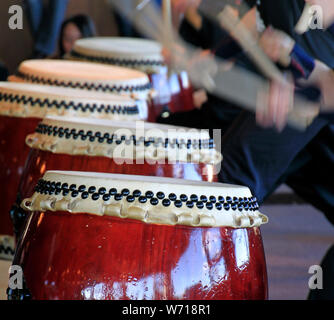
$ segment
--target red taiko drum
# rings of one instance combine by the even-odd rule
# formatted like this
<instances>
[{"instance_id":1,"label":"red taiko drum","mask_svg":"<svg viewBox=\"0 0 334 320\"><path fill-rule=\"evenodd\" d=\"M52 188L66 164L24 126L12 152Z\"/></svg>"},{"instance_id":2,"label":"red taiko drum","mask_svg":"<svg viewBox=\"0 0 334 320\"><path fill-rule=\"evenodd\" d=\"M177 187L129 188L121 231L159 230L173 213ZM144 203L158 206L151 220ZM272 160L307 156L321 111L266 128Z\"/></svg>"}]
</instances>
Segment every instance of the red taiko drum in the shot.
<instances>
[{"instance_id":1,"label":"red taiko drum","mask_svg":"<svg viewBox=\"0 0 334 320\"><path fill-rule=\"evenodd\" d=\"M73 59L115 65L130 68L142 71L149 75L152 87L155 90L156 94L152 101L152 105L149 114L148 121L154 122L157 117L165 111L168 112L186 111L194 108L193 101L193 90L186 72L184 71L179 74L173 73L169 75L161 52L162 48L161 44L155 41L146 39L119 37L96 37L77 40L71 53L68 58Z\"/></svg>"},{"instance_id":2,"label":"red taiko drum","mask_svg":"<svg viewBox=\"0 0 334 320\"><path fill-rule=\"evenodd\" d=\"M8 290L9 299L104 299L161 300L266 299L267 295L267 279L265 258L260 229L260 225L267 222L267 217L259 212L257 203L248 188L218 183L199 182L176 179L138 176L91 173L48 171L38 183L32 197L24 200L22 206L32 212L17 249L13 264L22 266L25 286L23 290Z\"/></svg>"},{"instance_id":3,"label":"red taiko drum","mask_svg":"<svg viewBox=\"0 0 334 320\"><path fill-rule=\"evenodd\" d=\"M13 234L13 226L10 220L9 212L11 207L15 201L20 180L29 150L25 143L26 136L34 131L40 120L47 115L70 116L100 118L137 120L142 119L142 115L135 101L129 98L116 95L97 93L92 98L92 93L79 90L43 86L21 83L0 82L0 182L0 198L2 205L2 210L0 216L0 258L10 259L13 254L13 241L10 239Z\"/></svg>"}]
</instances>

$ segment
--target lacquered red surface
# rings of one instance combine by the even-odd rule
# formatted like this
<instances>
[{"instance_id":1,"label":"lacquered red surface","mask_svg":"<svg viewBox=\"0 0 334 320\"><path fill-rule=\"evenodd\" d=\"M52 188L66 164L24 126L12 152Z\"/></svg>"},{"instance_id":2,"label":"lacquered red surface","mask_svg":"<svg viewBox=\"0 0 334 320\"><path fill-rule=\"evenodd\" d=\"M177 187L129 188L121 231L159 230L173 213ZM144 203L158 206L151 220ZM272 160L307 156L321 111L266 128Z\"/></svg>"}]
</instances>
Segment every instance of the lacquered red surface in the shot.
<instances>
[{"instance_id":1,"label":"lacquered red surface","mask_svg":"<svg viewBox=\"0 0 334 320\"><path fill-rule=\"evenodd\" d=\"M13 226L9 216L10 209L16 199L18 187L25 163L29 150L25 143L26 136L34 131L40 119L32 118L21 118L0 116L0 199L1 203L0 222L0 234L13 235Z\"/></svg>"},{"instance_id":2,"label":"lacquered red surface","mask_svg":"<svg viewBox=\"0 0 334 320\"><path fill-rule=\"evenodd\" d=\"M49 212L41 213L35 212L30 216L28 225L20 242L13 263L22 266L27 286L34 299L131 299L135 300L182 299L202 300L213 299L267 299L267 279L265 257L259 228L244 229L171 226L146 224L135 220L85 214L74 214L62 212Z\"/></svg>"},{"instance_id":3,"label":"lacquered red surface","mask_svg":"<svg viewBox=\"0 0 334 320\"><path fill-rule=\"evenodd\" d=\"M169 85L172 90L172 97L170 107L170 112L176 112L189 111L194 108L193 97L193 89L189 81L188 74L184 71L177 75L171 75L169 79Z\"/></svg>"},{"instance_id":4,"label":"lacquered red surface","mask_svg":"<svg viewBox=\"0 0 334 320\"><path fill-rule=\"evenodd\" d=\"M49 152L36 149L31 149L23 173L19 188L19 194L21 199L31 196L38 180L43 176L46 171L51 170L80 171L109 173L128 174L177 178L181 178L189 180L204 181L217 181L217 176L207 175L203 173L207 171L211 172L212 165L189 163L162 164L160 163L150 164L146 162L142 163L136 163L134 159L132 164L128 163L118 164L117 160L104 157L84 156L61 154L56 154Z\"/></svg>"},{"instance_id":5,"label":"lacquered red surface","mask_svg":"<svg viewBox=\"0 0 334 320\"><path fill-rule=\"evenodd\" d=\"M193 89L191 85L187 80L187 75L184 71L181 75L173 74L167 78L165 74L150 74L149 76L152 87L157 91L157 96L153 100L149 107L149 111L148 122L155 122L156 118L164 111L167 111L166 108L171 112L186 111L194 109L193 98Z\"/></svg>"}]
</instances>

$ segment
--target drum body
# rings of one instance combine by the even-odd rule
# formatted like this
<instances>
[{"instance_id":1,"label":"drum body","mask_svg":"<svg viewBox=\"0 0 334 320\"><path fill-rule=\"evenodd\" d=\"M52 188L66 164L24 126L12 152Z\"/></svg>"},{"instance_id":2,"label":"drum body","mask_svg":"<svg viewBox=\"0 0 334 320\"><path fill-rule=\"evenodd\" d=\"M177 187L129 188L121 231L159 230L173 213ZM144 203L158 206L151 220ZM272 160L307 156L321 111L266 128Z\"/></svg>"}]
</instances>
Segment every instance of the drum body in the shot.
<instances>
[{"instance_id":1,"label":"drum body","mask_svg":"<svg viewBox=\"0 0 334 320\"><path fill-rule=\"evenodd\" d=\"M150 122L155 122L158 117L164 112L170 112L171 106L172 97L168 80L166 73L156 73L152 74L149 74L150 81L155 93L149 105L149 109L148 120Z\"/></svg>"},{"instance_id":2,"label":"drum body","mask_svg":"<svg viewBox=\"0 0 334 320\"><path fill-rule=\"evenodd\" d=\"M22 174L26 159L29 152L29 148L25 143L26 136L34 131L40 119L34 118L25 118L0 116L0 165L0 195L2 207L0 215L0 235L13 235L13 226L9 215L10 209L14 202L15 202L20 179Z\"/></svg>"},{"instance_id":3,"label":"drum body","mask_svg":"<svg viewBox=\"0 0 334 320\"><path fill-rule=\"evenodd\" d=\"M258 227L237 229L225 227L195 227L175 225L146 224L140 221L107 216L98 216L90 214L46 211L32 213L23 236L20 241L13 263L22 266L26 285L33 299L109 299L156 300L160 299L197 300L228 299L267 299L267 279L265 259L260 230Z\"/></svg>"},{"instance_id":4,"label":"drum body","mask_svg":"<svg viewBox=\"0 0 334 320\"><path fill-rule=\"evenodd\" d=\"M180 72L182 73L176 74L172 74L169 79L169 84L171 92L171 106L170 108L171 112L178 112L189 111L194 108L193 99L193 90L189 80L188 75L185 71Z\"/></svg>"},{"instance_id":5,"label":"drum body","mask_svg":"<svg viewBox=\"0 0 334 320\"><path fill-rule=\"evenodd\" d=\"M148 122L155 122L158 116L165 112L179 112L192 110L194 108L193 99L193 90L189 82L188 76L186 72L182 72L179 74L174 73L168 77L165 71L161 73L157 73L151 74L149 76L152 87L156 91L156 96L152 99L149 111Z\"/></svg>"}]
</instances>

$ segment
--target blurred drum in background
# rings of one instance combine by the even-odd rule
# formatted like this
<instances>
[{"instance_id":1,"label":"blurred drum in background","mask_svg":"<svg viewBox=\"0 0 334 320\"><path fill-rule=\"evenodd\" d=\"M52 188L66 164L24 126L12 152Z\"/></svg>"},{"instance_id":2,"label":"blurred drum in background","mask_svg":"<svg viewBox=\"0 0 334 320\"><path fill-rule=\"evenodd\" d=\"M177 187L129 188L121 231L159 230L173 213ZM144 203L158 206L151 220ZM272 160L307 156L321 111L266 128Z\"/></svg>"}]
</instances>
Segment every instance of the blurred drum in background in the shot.
<instances>
[{"instance_id":1,"label":"blurred drum in background","mask_svg":"<svg viewBox=\"0 0 334 320\"><path fill-rule=\"evenodd\" d=\"M169 112L185 111L193 109L193 97L192 99L193 90L186 72L184 71L178 74L174 73L168 74L168 70L161 53L162 47L160 43L152 40L136 38L116 37L98 37L77 40L71 53L68 58L121 66L140 70L148 74L150 78L152 86L157 93L152 105L153 109L150 113L149 121L155 121L155 118L164 112Z\"/></svg>"},{"instance_id":2,"label":"blurred drum in background","mask_svg":"<svg viewBox=\"0 0 334 320\"><path fill-rule=\"evenodd\" d=\"M115 94L122 95L130 98L136 100L136 105L142 114L147 111L147 104L151 103L153 92L148 76L144 73L139 71L127 68L97 64L87 62L58 60L51 60L46 59L42 60L26 60L21 63L16 74L9 77L9 81L15 81L62 87ZM143 117L145 121L149 115L147 113Z\"/></svg>"},{"instance_id":3,"label":"blurred drum in background","mask_svg":"<svg viewBox=\"0 0 334 320\"><path fill-rule=\"evenodd\" d=\"M267 273L260 226L268 221L267 217L259 212L257 203L247 187L222 184L153 177L91 173L48 171L38 183L33 196L23 201L22 206L32 212L17 249L13 263L23 268L25 288L21 290L8 290L8 299L115 299L150 300L267 299Z\"/></svg>"},{"instance_id":4,"label":"blurred drum in background","mask_svg":"<svg viewBox=\"0 0 334 320\"><path fill-rule=\"evenodd\" d=\"M55 115L65 117L71 116L93 118L101 118L127 120L138 120L144 118L147 112L139 109L135 101L127 97L96 92L80 91L69 89L23 83L0 82L0 135L1 139L0 148L0 194L2 205L0 217L0 258L10 258L13 253L12 240L13 228L9 215L10 209L15 201L20 179L29 150L25 143L26 136L33 132L41 119L48 115Z\"/></svg>"}]
</instances>

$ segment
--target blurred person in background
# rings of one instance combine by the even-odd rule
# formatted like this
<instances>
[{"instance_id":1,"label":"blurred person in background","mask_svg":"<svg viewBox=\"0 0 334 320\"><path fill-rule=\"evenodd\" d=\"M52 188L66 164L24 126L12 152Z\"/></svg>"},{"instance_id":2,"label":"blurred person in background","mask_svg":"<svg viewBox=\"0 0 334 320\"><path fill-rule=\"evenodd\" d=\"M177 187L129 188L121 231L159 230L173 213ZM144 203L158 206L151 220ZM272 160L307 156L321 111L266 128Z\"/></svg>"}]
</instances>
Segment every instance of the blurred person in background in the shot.
<instances>
[{"instance_id":1,"label":"blurred person in background","mask_svg":"<svg viewBox=\"0 0 334 320\"><path fill-rule=\"evenodd\" d=\"M80 14L71 17L67 19L62 23L58 42L59 48L59 58L63 58L66 54L70 53L74 45L75 41L76 41L82 38L93 37L97 34L95 25L92 19L86 15Z\"/></svg>"},{"instance_id":2,"label":"blurred person in background","mask_svg":"<svg viewBox=\"0 0 334 320\"><path fill-rule=\"evenodd\" d=\"M126 37L145 38L146 36L139 31L124 15L113 7L113 0L108 0L108 1L112 8L112 12L113 12L118 30L118 35L121 37ZM146 1L144 0L140 0L136 1L132 0L122 0L122 6L124 6L125 7L127 11L135 11L138 4L143 3ZM150 0L153 2L158 6L161 7L162 5L162 0Z\"/></svg>"},{"instance_id":3,"label":"blurred person in background","mask_svg":"<svg viewBox=\"0 0 334 320\"><path fill-rule=\"evenodd\" d=\"M8 70L2 62L0 60L0 81L6 81L9 74Z\"/></svg>"}]
</instances>

